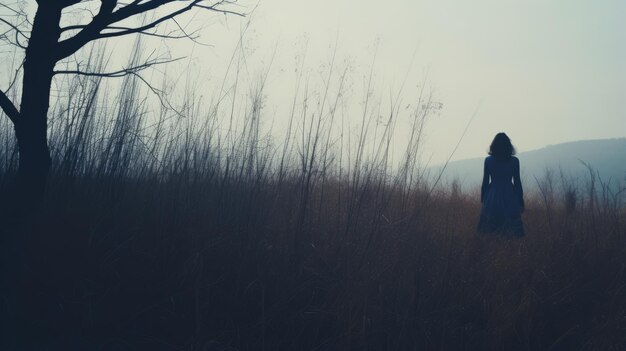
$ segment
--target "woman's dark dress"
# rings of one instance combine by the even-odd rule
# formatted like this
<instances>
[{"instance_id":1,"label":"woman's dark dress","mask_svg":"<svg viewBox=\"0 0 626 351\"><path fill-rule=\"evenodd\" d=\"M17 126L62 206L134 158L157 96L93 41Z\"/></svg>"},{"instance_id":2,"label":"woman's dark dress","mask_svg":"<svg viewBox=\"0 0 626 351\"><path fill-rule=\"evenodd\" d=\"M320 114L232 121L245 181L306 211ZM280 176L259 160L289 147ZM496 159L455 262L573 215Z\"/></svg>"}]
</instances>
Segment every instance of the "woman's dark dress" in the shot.
<instances>
[{"instance_id":1,"label":"woman's dark dress","mask_svg":"<svg viewBox=\"0 0 626 351\"><path fill-rule=\"evenodd\" d=\"M523 224L521 220L521 211L524 206L523 193L520 177L520 171L519 160L515 157L510 157L506 159L500 160L493 156L488 156L485 160L483 181L481 189L481 196L482 208L478 228L479 231L484 233L493 232L511 233L517 236L524 236L524 231Z\"/></svg>"}]
</instances>

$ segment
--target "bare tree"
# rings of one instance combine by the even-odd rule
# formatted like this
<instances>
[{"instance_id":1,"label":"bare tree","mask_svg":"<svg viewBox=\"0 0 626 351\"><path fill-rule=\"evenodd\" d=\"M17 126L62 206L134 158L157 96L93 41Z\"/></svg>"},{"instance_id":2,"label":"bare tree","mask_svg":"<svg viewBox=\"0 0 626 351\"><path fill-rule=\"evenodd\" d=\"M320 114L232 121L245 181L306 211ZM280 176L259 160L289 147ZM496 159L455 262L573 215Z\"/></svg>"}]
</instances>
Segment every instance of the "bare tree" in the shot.
<instances>
[{"instance_id":1,"label":"bare tree","mask_svg":"<svg viewBox=\"0 0 626 351\"><path fill-rule=\"evenodd\" d=\"M24 60L21 66L22 83L20 107L6 95L6 90L0 89L0 106L14 126L19 152L18 181L18 191L20 202L28 207L42 200L51 161L47 140L47 120L52 80L55 74L81 74L110 77L132 74L151 66L168 62L172 60L149 59L140 65L113 72L82 72L79 67L75 70L54 71L57 63L73 55L87 44L97 40L135 34L149 35L165 38L189 38L193 40L195 33L189 33L175 21L177 17L192 10L204 10L227 14L242 14L228 9L233 6L236 0L133 0L129 1L107 0L36 0L37 8L33 21L29 20L24 11L16 5L0 4L5 13L0 18L0 39L24 51ZM98 11L91 12L89 23L61 27L63 17L72 7L82 5L92 7ZM178 27L178 31L164 34L156 31L156 26L168 21L174 22ZM132 21L144 15L152 19L139 25L128 25L139 21Z\"/></svg>"}]
</instances>

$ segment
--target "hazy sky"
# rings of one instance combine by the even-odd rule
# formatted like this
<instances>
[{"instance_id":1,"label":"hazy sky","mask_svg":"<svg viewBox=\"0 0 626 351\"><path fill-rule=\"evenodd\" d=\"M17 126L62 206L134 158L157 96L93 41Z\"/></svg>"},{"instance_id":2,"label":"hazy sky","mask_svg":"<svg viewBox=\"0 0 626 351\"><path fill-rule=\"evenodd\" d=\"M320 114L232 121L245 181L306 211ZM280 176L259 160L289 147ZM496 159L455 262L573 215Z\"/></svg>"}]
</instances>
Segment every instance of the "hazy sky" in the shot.
<instances>
[{"instance_id":1,"label":"hazy sky","mask_svg":"<svg viewBox=\"0 0 626 351\"><path fill-rule=\"evenodd\" d=\"M341 55L348 55L357 64L369 66L375 40L379 40L376 73L390 81L400 81L407 69L412 54L416 52L413 68L417 73L414 83L426 72L439 100L444 104L442 115L431 122L428 132L428 145L438 160L451 150L473 112L479 106L478 113L454 158L461 158L482 155L494 134L499 131L507 132L521 151L572 140L626 136L626 0L587 1L503 0L391 0L387 1L339 0L304 1L282 0L261 0L253 21L261 45L280 38L278 56L283 54L307 32L311 52L320 60L331 55L329 46L338 38Z\"/></svg>"},{"instance_id":2,"label":"hazy sky","mask_svg":"<svg viewBox=\"0 0 626 351\"><path fill-rule=\"evenodd\" d=\"M207 94L219 85L239 37L244 22L250 20L251 24L245 35L245 46L249 56L245 67L252 75L267 68L274 55L267 83L266 113L279 122L292 102L296 63L306 48L306 62L313 85L323 83L325 70L336 46L338 67L350 63L353 86L361 87L373 61L375 89L384 97L397 90L406 76L407 81L403 96L403 104L415 103L419 84L426 80L444 106L441 115L431 120L427 130L427 152L435 162L445 159L453 148L474 111L478 111L454 159L482 156L496 131L506 131L521 152L572 140L619 137L626 135L626 0L583 1L579 0L393 0L381 1L359 0L260 0L252 14L245 19L197 14L182 21L192 27L203 20L206 27L201 33L201 40L213 46L206 47L175 41L167 44L177 56L186 56L202 78L198 89ZM251 11L257 2L248 0L239 0L245 11ZM124 54L122 41L116 39L117 51ZM358 111L359 97L352 100Z\"/></svg>"}]
</instances>

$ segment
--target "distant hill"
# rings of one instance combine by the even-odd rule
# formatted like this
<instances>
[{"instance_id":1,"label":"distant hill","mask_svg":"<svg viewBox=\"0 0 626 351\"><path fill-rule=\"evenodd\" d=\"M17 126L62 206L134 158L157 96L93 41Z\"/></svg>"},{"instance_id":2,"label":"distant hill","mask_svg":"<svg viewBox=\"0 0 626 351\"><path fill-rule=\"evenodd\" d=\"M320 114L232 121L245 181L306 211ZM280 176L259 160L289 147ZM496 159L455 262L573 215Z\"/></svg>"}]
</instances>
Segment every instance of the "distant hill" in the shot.
<instances>
[{"instance_id":1,"label":"distant hill","mask_svg":"<svg viewBox=\"0 0 626 351\"><path fill-rule=\"evenodd\" d=\"M598 173L604 182L610 181L615 189L618 183L626 184L626 138L589 140L562 143L527 152L521 152L516 156L520 159L522 183L527 188L535 188L537 183L535 177L540 179L545 176L547 170L551 170L558 179L561 171L574 181L583 182L589 179L589 172L582 162L589 164ZM482 176L484 157L449 162L441 179L446 182L456 179L464 190L479 186ZM441 169L442 165L430 167L431 174L437 174Z\"/></svg>"}]
</instances>

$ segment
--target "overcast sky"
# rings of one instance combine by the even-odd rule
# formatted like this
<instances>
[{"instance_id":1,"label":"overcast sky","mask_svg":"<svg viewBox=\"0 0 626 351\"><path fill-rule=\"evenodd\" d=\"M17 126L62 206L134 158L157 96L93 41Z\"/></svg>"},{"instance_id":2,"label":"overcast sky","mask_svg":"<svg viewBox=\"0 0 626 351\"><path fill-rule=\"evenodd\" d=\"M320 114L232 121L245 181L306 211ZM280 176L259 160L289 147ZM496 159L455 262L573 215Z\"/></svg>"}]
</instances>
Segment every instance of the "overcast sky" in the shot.
<instances>
[{"instance_id":1,"label":"overcast sky","mask_svg":"<svg viewBox=\"0 0 626 351\"><path fill-rule=\"evenodd\" d=\"M578 0L556 1L534 0L390 0L386 1L350 0L295 1L291 0L261 0L258 10L258 35L273 38L278 34L283 45L295 41L303 33L307 32L314 47L325 48L338 37L340 44L350 46L349 54L359 63L366 64L372 59L368 52L374 40L379 39L377 72L392 80L403 75L413 53L417 49L413 68L421 74L427 69L429 79L444 107L442 116L430 122L428 144L438 160L453 147L474 110L479 110L454 158L463 158L481 155L497 131L506 131L521 151L572 140L617 137L626 137L626 1L618 0L588 1Z\"/></svg>"},{"instance_id":2,"label":"overcast sky","mask_svg":"<svg viewBox=\"0 0 626 351\"><path fill-rule=\"evenodd\" d=\"M443 106L440 116L431 120L426 133L426 156L437 162L445 160L454 147L473 113L477 112L453 160L484 155L487 147L496 132L503 131L509 134L520 152L568 141L626 136L626 0L585 1L581 0L393 0L382 1L362 0L240 0L241 10L250 13L246 18L195 13L180 20L180 24L193 28L203 25L199 40L211 46L196 45L188 41L176 40L158 44L177 56L185 56L187 61L176 63L194 73L200 95L210 95L220 86L245 22L251 21L245 35L246 71L251 77L270 67L267 83L265 111L279 127L291 105L296 77L294 69L306 51L307 74L313 87L323 85L329 62L336 48L336 64L339 69L348 65L353 96L350 101L355 118L359 118L360 92L373 64L374 88L383 101L406 81L401 103L408 105L415 104L419 87L425 80ZM126 47L133 39L116 39L106 48L123 63L131 51Z\"/></svg>"},{"instance_id":3,"label":"overcast sky","mask_svg":"<svg viewBox=\"0 0 626 351\"><path fill-rule=\"evenodd\" d=\"M415 53L409 85L417 85L426 74L438 98L444 105L441 116L431 121L428 131L428 147L435 160L443 159L452 150L474 110L479 110L454 159L483 155L494 134L499 131L507 132L521 151L573 140L618 137L626 135L626 0L585 1L581 0L546 1L542 0L390 0L386 1L354 0L320 0L316 1L262 0L253 15L251 33L258 51L278 49L272 70L291 64L303 38L308 38L308 62L327 62L335 42L339 43L338 56L349 59L357 67L370 67L373 52L377 53L375 69L377 77L390 86L399 86ZM410 102L412 91L408 88L405 99Z\"/></svg>"}]
</instances>

